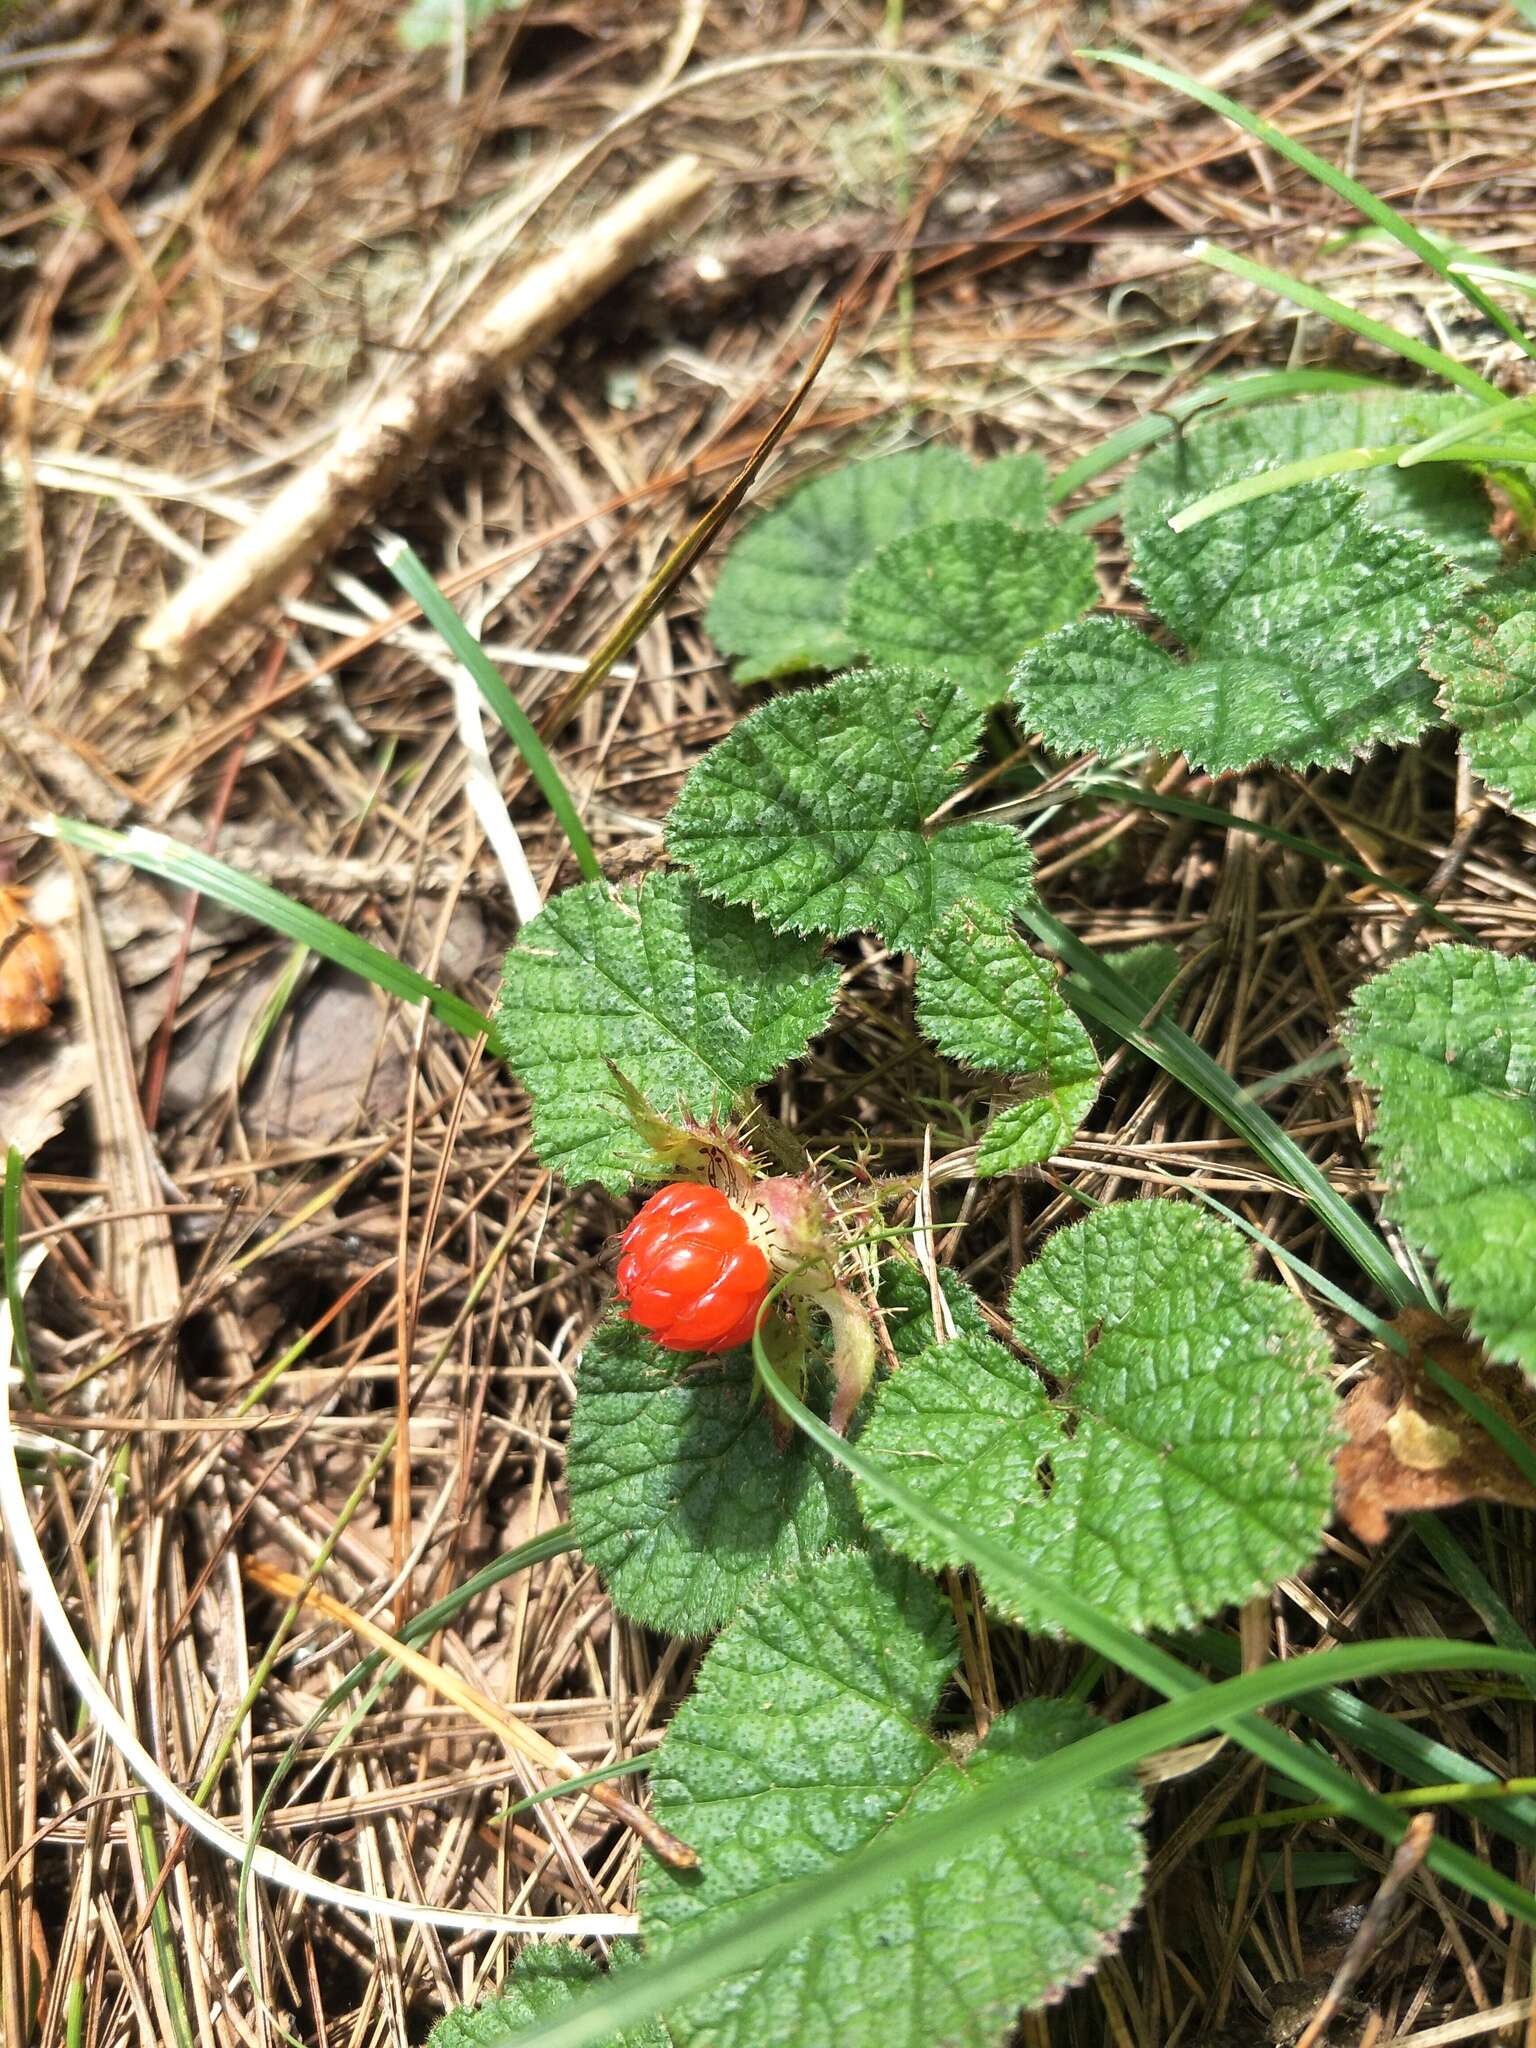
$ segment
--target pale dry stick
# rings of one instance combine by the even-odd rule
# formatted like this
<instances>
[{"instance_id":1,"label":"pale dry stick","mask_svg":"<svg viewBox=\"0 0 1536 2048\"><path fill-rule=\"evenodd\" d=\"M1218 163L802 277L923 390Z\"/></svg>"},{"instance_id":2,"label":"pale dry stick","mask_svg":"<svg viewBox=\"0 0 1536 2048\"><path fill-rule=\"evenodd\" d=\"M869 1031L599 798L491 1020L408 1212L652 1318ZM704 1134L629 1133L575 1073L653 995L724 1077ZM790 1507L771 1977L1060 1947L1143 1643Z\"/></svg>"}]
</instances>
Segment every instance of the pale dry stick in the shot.
<instances>
[{"instance_id":1,"label":"pale dry stick","mask_svg":"<svg viewBox=\"0 0 1536 2048\"><path fill-rule=\"evenodd\" d=\"M260 510L256 504L204 486L202 481L71 451L40 451L33 460L32 480L38 487L113 502L159 547L192 571L201 571L209 557L155 514L144 500L154 498L192 505L243 529L253 524ZM348 638L393 616L388 608L355 577L334 572L331 581L354 602L354 612L296 596L283 601L279 609L294 622ZM489 658L509 666L581 674L587 664L579 656L499 640L482 644ZM396 623L384 636L388 643L404 647L426 659L443 648L436 634ZM637 672L630 665L615 665L613 676L631 681ZM0 478L14 483L13 469L0 460ZM521 565L525 574L537 566L534 558Z\"/></svg>"},{"instance_id":2,"label":"pale dry stick","mask_svg":"<svg viewBox=\"0 0 1536 2048\"><path fill-rule=\"evenodd\" d=\"M372 512L401 475L423 457L447 424L470 408L498 376L545 344L630 270L664 233L681 223L712 188L713 176L695 157L683 155L669 161L591 223L571 245L532 264L449 345L375 399L346 415L326 451L283 486L246 529L230 540L153 615L138 635L141 648L168 667L180 666L220 628L251 612Z\"/></svg>"},{"instance_id":3,"label":"pale dry stick","mask_svg":"<svg viewBox=\"0 0 1536 2048\"><path fill-rule=\"evenodd\" d=\"M1381 2048L1450 2048L1455 2044L1497 2033L1536 2014L1536 1999L1525 1998L1407 2035L1394 2037Z\"/></svg>"},{"instance_id":4,"label":"pale dry stick","mask_svg":"<svg viewBox=\"0 0 1536 2048\"><path fill-rule=\"evenodd\" d=\"M1313 2018L1297 2041L1296 2048L1318 2048L1354 1983L1384 1937L1398 1896L1422 1865L1434 1833L1435 1817L1430 1813L1416 1813L1395 1850L1387 1871Z\"/></svg>"},{"instance_id":5,"label":"pale dry stick","mask_svg":"<svg viewBox=\"0 0 1536 2048\"><path fill-rule=\"evenodd\" d=\"M0 1298L0 1514L21 1581L27 1587L55 1653L92 1720L144 1788L194 1834L237 1865L249 1858L254 1874L299 1896L371 1919L426 1924L466 1932L616 1938L636 1933L638 1924L631 1914L595 1914L549 1917L500 1915L426 1906L372 1895L324 1879L262 1845L254 1848L193 1801L166 1773L138 1740L103 1687L68 1618L35 1534L17 1459L10 1405L14 1344L9 1301ZM24 1257L19 1278L24 1291L44 1253L41 1245Z\"/></svg>"}]
</instances>

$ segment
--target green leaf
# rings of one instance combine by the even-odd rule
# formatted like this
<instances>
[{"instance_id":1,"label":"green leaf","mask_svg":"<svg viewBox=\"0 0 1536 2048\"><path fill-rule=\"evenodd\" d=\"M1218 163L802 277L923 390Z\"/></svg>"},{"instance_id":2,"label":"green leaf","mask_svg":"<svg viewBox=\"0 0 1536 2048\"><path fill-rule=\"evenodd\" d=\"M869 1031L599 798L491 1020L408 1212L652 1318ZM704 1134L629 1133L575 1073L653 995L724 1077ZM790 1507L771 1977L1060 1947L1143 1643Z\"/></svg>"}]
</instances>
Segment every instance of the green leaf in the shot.
<instances>
[{"instance_id":1,"label":"green leaf","mask_svg":"<svg viewBox=\"0 0 1536 2048\"><path fill-rule=\"evenodd\" d=\"M630 1325L614 1321L601 1328L587 1345L580 1367L567 1456L569 1510L583 1553L602 1575L615 1608L643 1625L673 1634L702 1635L721 1625L762 1578L835 1545L850 1546L862 1541L862 1527L847 1476L797 1433L782 1444L773 1434L768 1406L756 1395L750 1350L707 1362L667 1352Z\"/></svg>"},{"instance_id":2,"label":"green leaf","mask_svg":"<svg viewBox=\"0 0 1536 2048\"><path fill-rule=\"evenodd\" d=\"M894 1352L902 1366L914 1361L936 1341L929 1281L914 1259L894 1255L881 1262L878 1294ZM986 1317L973 1290L950 1269L941 1266L938 1271L940 1287L957 1333L987 1338L990 1334Z\"/></svg>"},{"instance_id":3,"label":"green leaf","mask_svg":"<svg viewBox=\"0 0 1536 2048\"><path fill-rule=\"evenodd\" d=\"M1078 616L1097 598L1093 545L1084 537L1042 527L1025 533L999 520L970 519L926 526L888 544L850 580L847 596L846 629L859 650L873 659L941 670L962 684L976 703L990 707L1005 698L1010 671L1025 647Z\"/></svg>"},{"instance_id":4,"label":"green leaf","mask_svg":"<svg viewBox=\"0 0 1536 2048\"><path fill-rule=\"evenodd\" d=\"M977 1177L1030 1165L1053 1155L1068 1143L1097 1097L1101 1069L1086 1031L1062 994L1055 970L1025 945L1004 913L964 903L954 909L923 945L917 969L917 1015L920 1026L949 1057L1008 1074L1032 1077L1024 1095L1000 1107L981 1139L976 1162Z\"/></svg>"},{"instance_id":5,"label":"green leaf","mask_svg":"<svg viewBox=\"0 0 1536 2048\"><path fill-rule=\"evenodd\" d=\"M1505 793L1518 808L1536 808L1536 568L1526 564L1469 595L1462 612L1433 639L1424 660L1429 673L1443 683L1440 701L1448 719L1460 729L1471 768L1495 790Z\"/></svg>"},{"instance_id":6,"label":"green leaf","mask_svg":"<svg viewBox=\"0 0 1536 2048\"><path fill-rule=\"evenodd\" d=\"M1426 439L1457 420L1475 418L1484 408L1474 398L1454 393L1380 390L1325 395L1223 415L1193 427L1143 458L1129 484L1122 523L1135 563L1151 537L1172 515L1225 482L1315 455ZM1360 473L1357 482L1365 515L1372 521L1432 541L1476 576L1492 574L1502 554L1491 532L1492 507L1476 474L1458 465L1436 464L1402 469L1389 465Z\"/></svg>"},{"instance_id":7,"label":"green leaf","mask_svg":"<svg viewBox=\"0 0 1536 2048\"><path fill-rule=\"evenodd\" d=\"M995 1533L1001 1543L1129 1628L1179 1627L1259 1592L1312 1559L1330 1514L1334 1407L1321 1335L1306 1309L1281 1287L1251 1277L1249 1248L1237 1231L1182 1204L1153 1199L1116 1204L1055 1235L1016 1282L1011 1304L1017 1340L1061 1390L1054 1400L1032 1367L1002 1346L969 1333L932 1347L885 1383L859 1444L918 1496L957 1522ZM949 1543L861 1485L865 1516L891 1543L930 1567L959 1562ZM1033 1628L1050 1628L1052 1615L982 1569L982 1587L1001 1609Z\"/></svg>"},{"instance_id":8,"label":"green leaf","mask_svg":"<svg viewBox=\"0 0 1536 2048\"><path fill-rule=\"evenodd\" d=\"M820 960L818 947L779 938L749 915L707 902L680 876L655 873L638 889L588 883L560 894L523 930L507 959L496 1010L497 1026L509 1063L533 1096L533 1130L540 1159L573 1183L591 1179L616 1192L659 1171L654 1157L636 1131L612 1066L664 1116L723 1117L739 1109L749 1092L802 1053L829 1020L836 997L838 969Z\"/></svg>"},{"instance_id":9,"label":"green leaf","mask_svg":"<svg viewBox=\"0 0 1536 2048\"><path fill-rule=\"evenodd\" d=\"M1030 1767L1095 1726L1087 1711L1061 1701L1029 1701L1002 1717L968 1760L926 1731L958 1654L949 1606L932 1585L894 1558L834 1555L777 1580L719 1638L664 1740L651 1779L657 1816L699 1850L700 1872L680 1876L653 1864L642 1874L641 1907L653 1953L661 1956L695 1936L720 1934L796 1878L891 1844L907 1829L944 1809L986 1802ZM1141 1883L1140 1794L1123 1776L1035 1810L1027 1823L936 1860L854 1912L833 1913L763 1968L737 1977L669 2014L678 2041L710 2048L889 2048L892 2042L984 2048L1005 2040L1020 2008L1040 2004L1087 1972L1113 1943L1136 1905Z\"/></svg>"},{"instance_id":10,"label":"green leaf","mask_svg":"<svg viewBox=\"0 0 1536 2048\"><path fill-rule=\"evenodd\" d=\"M1414 1244L1435 1259L1452 1304L1464 1311L1495 1361L1518 1364L1536 1378L1536 962L1446 944L1400 961L1356 990L1345 1040L1353 1070L1379 1096L1376 1142L1388 1190L1383 1206Z\"/></svg>"},{"instance_id":11,"label":"green leaf","mask_svg":"<svg viewBox=\"0 0 1536 2048\"><path fill-rule=\"evenodd\" d=\"M1411 741L1434 716L1433 689L1420 666L1419 651L1427 631L1450 614L1458 589L1445 556L1425 540L1370 523L1352 490L1337 484L1317 484L1252 501L1180 534L1153 525L1143 535L1138 574L1150 605L1185 639L1193 658L1177 661L1124 620L1099 617L1067 628L1025 655L1015 675L1014 697L1024 724L1055 750L1183 752L1194 766L1225 773L1265 760L1296 767L1343 766L1373 743Z\"/></svg>"},{"instance_id":12,"label":"green leaf","mask_svg":"<svg viewBox=\"0 0 1536 2048\"><path fill-rule=\"evenodd\" d=\"M464 34L469 37L499 12L510 12L522 6L524 0L411 0L396 20L396 36L403 49L417 51L447 45L455 34L456 16L462 16Z\"/></svg>"},{"instance_id":13,"label":"green leaf","mask_svg":"<svg viewBox=\"0 0 1536 2048\"><path fill-rule=\"evenodd\" d=\"M1026 841L1009 825L972 820L930 827L927 819L959 787L984 715L951 680L931 672L897 667L865 670L817 688L775 698L744 719L691 773L665 825L668 851L691 868L708 894L752 907L777 929L836 936L873 929L894 949L920 945L954 903L966 898L1004 910L1027 897L1032 858Z\"/></svg>"},{"instance_id":14,"label":"green leaf","mask_svg":"<svg viewBox=\"0 0 1536 2048\"><path fill-rule=\"evenodd\" d=\"M957 449L930 447L846 465L801 486L749 526L728 554L705 622L722 651L737 656L734 674L743 683L816 668L838 668L854 659L859 650L845 628L845 592L854 572L888 542L923 526L965 518L995 518L1023 526L1041 525L1045 516L1045 470L1038 457L1016 455L975 468Z\"/></svg>"},{"instance_id":15,"label":"green leaf","mask_svg":"<svg viewBox=\"0 0 1536 2048\"><path fill-rule=\"evenodd\" d=\"M585 1952L561 1943L529 1943L521 1952L503 1989L474 2007L448 2012L433 2028L425 2048L496 2048L516 2031L556 2017L568 2007L576 1996L608 1975ZM642 2021L608 2037L603 2048L671 2048L673 2037L660 2019ZM611 1949L611 1969L620 1970L637 1956L632 1943L618 1942Z\"/></svg>"}]
</instances>

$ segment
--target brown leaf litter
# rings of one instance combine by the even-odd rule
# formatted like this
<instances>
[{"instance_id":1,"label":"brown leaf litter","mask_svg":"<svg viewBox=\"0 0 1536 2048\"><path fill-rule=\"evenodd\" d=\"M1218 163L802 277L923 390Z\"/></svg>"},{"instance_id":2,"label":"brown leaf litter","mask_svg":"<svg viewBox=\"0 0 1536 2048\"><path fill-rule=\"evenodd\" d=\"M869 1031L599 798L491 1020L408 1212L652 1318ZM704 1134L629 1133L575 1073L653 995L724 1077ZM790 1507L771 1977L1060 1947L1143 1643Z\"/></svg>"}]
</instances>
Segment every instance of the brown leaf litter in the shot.
<instances>
[{"instance_id":1,"label":"brown leaf litter","mask_svg":"<svg viewBox=\"0 0 1536 2048\"><path fill-rule=\"evenodd\" d=\"M1337 1462L1336 1497L1339 1514L1362 1541L1376 1545L1386 1538L1393 1513L1449 1508L1473 1500L1536 1507L1536 1491L1494 1441L1425 1370L1426 1359L1465 1386L1516 1431L1536 1417L1536 1398L1517 1370L1492 1365L1479 1347L1437 1316L1409 1309L1393 1325L1414 1347L1406 1357L1383 1344L1371 1374L1352 1389L1342 1409L1349 1440Z\"/></svg>"}]
</instances>

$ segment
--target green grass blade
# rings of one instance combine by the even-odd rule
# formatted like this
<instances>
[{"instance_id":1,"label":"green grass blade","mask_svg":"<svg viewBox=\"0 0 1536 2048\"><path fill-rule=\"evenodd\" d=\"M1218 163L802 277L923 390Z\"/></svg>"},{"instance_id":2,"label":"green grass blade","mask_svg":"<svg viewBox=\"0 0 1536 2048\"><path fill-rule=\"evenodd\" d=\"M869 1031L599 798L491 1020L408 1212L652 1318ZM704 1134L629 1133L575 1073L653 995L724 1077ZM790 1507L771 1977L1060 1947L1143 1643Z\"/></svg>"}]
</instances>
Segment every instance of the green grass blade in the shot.
<instances>
[{"instance_id":1,"label":"green grass blade","mask_svg":"<svg viewBox=\"0 0 1536 2048\"><path fill-rule=\"evenodd\" d=\"M22 1155L13 1144L7 1148L0 1226L3 1230L4 1292L9 1306L13 1341L13 1353L29 1402L35 1411L44 1407L30 1354L20 1275L20 1198L24 1167Z\"/></svg>"},{"instance_id":2,"label":"green grass blade","mask_svg":"<svg viewBox=\"0 0 1536 2048\"><path fill-rule=\"evenodd\" d=\"M830 1455L975 1565L1026 1587L1034 1604L1048 1607L1057 1623L1076 1639L1171 1699L1183 1701L1206 1690L1209 1683L1168 1653L1108 1618L1069 1586L1046 1577L995 1540L965 1527L901 1485L879 1461L842 1439L789 1392L768 1362L759 1331L752 1342L758 1370L770 1393L801 1430ZM1245 1716L1220 1722L1232 1738L1291 1780L1324 1798L1341 1800L1350 1818L1395 1843L1407 1824L1394 1809L1303 1742L1260 1719ZM1536 1898L1452 1844L1436 1844L1432 1866L1480 1898L1494 1899L1536 1925ZM1536 1672L1536 1656L1509 1648L1485 1649L1484 1655L1515 1660L1496 1668ZM1398 1643L1387 1641L1354 1647L1385 1658L1396 1658Z\"/></svg>"},{"instance_id":3,"label":"green grass blade","mask_svg":"<svg viewBox=\"0 0 1536 2048\"><path fill-rule=\"evenodd\" d=\"M1380 227L1463 296L1528 355L1536 356L1536 346L1509 314L1452 264L1445 251L1391 206L1358 181L1247 108L1186 75L1131 53L1084 50L1077 53L1091 61L1113 65L1146 77L1195 99L1279 153Z\"/></svg>"},{"instance_id":4,"label":"green grass blade","mask_svg":"<svg viewBox=\"0 0 1536 2048\"><path fill-rule=\"evenodd\" d=\"M1536 1672L1536 1658L1491 1647L1401 1639L1315 1653L1212 1686L1155 1647L1110 1623L1067 1588L1050 1585L1060 1620L1090 1643L1098 1636L1112 1662L1158 1675L1149 1682L1178 1694L1165 1705L1082 1739L980 1801L953 1807L775 1892L763 1907L606 1981L540 2026L488 2035L480 2048L584 2048L762 1962L836 1913L842 1913L1017 1820L1027 1812L1215 1728L1227 1730L1296 1781L1342 1799L1348 1814L1396 1841L1408 1818L1256 1715L1258 1709L1330 1685L1343 1685L1397 1670L1443 1668ZM894 1501L950 1538L959 1534L990 1567L1028 1578L1038 1599L1046 1585L1006 1550L952 1522L893 1480L881 1465L842 1440L789 1393L768 1362L759 1337L753 1347L772 1397L811 1438ZM1429 1859L1441 1873L1536 1925L1536 1898L1450 1844L1435 1843Z\"/></svg>"},{"instance_id":5,"label":"green grass blade","mask_svg":"<svg viewBox=\"0 0 1536 2048\"><path fill-rule=\"evenodd\" d=\"M1531 1651L1531 1639L1454 1533L1436 1514L1416 1512L1407 1519L1457 1594L1476 1613L1496 1643L1506 1649Z\"/></svg>"},{"instance_id":6,"label":"green grass blade","mask_svg":"<svg viewBox=\"0 0 1536 2048\"><path fill-rule=\"evenodd\" d=\"M1201 240L1190 252L1198 260L1272 292L1391 351L1420 368L1484 400L1495 403L1504 396L1495 385L1436 348L1399 329L1366 315L1295 277Z\"/></svg>"},{"instance_id":7,"label":"green grass blade","mask_svg":"<svg viewBox=\"0 0 1536 2048\"><path fill-rule=\"evenodd\" d=\"M1403 1720L1374 1707L1341 1687L1331 1686L1298 1699L1293 1703L1308 1719L1419 1787L1451 1781L1482 1791L1499 1783L1496 1774ZM1510 1796L1479 1810L1483 1826L1528 1850L1536 1850L1536 1797ZM1185 1637L1180 1645L1217 1671L1237 1674L1242 1664L1237 1641L1214 1630L1201 1630Z\"/></svg>"},{"instance_id":8,"label":"green grass blade","mask_svg":"<svg viewBox=\"0 0 1536 2048\"><path fill-rule=\"evenodd\" d=\"M1234 480L1198 498L1169 519L1166 524L1175 532L1187 531L1219 513L1272 494L1331 476L1396 465L1411 445L1400 443L1373 447L1349 448L1312 455Z\"/></svg>"},{"instance_id":9,"label":"green grass blade","mask_svg":"<svg viewBox=\"0 0 1536 2048\"><path fill-rule=\"evenodd\" d=\"M553 1782L490 1816L492 1822L501 1822L518 1817L552 1799L579 1792L588 1787L622 1776L634 1775L649 1770L652 1760L650 1756L638 1756L617 1760L572 1777Z\"/></svg>"},{"instance_id":10,"label":"green grass blade","mask_svg":"<svg viewBox=\"0 0 1536 2048\"><path fill-rule=\"evenodd\" d=\"M35 821L33 830L105 859L121 861L179 887L195 890L238 914L249 917L407 1003L424 1004L439 1021L471 1038L484 1034L496 1043L493 1022L471 1005L386 952L252 876L246 875L200 850L186 847L158 832L136 826L122 832L55 816Z\"/></svg>"},{"instance_id":11,"label":"green grass blade","mask_svg":"<svg viewBox=\"0 0 1536 2048\"><path fill-rule=\"evenodd\" d=\"M1405 1669L1502 1668L1509 1653L1429 1639L1403 1639L1317 1652L1214 1685L1084 1738L1052 1755L1047 1762L990 1791L986 1802L966 1802L905 1828L900 1835L841 1859L827 1871L779 1888L764 1907L611 1977L535 2027L477 2034L478 2048L586 2048L762 1962L837 1914L862 1905L894 1885L1020 1820L1026 1813L1132 1767L1154 1752L1184 1744L1261 1708L1281 1704L1309 1685L1342 1684ZM1527 1924L1536 1923L1536 1900L1505 1882ZM1389 1806L1400 1837L1408 1819Z\"/></svg>"},{"instance_id":12,"label":"green grass blade","mask_svg":"<svg viewBox=\"0 0 1536 2048\"><path fill-rule=\"evenodd\" d=\"M1160 1017L1142 1028L1143 1005L1128 981L1037 903L1023 906L1018 914L1036 935L1073 970L1072 999L1160 1066L1203 1101L1300 1195L1397 1308L1423 1304L1422 1297L1378 1234L1355 1211L1299 1146L1199 1045L1170 1020Z\"/></svg>"},{"instance_id":13,"label":"green grass blade","mask_svg":"<svg viewBox=\"0 0 1536 2048\"><path fill-rule=\"evenodd\" d=\"M415 603L478 688L518 750L562 830L585 881L603 878L593 847L563 779L529 719L478 642L421 561L405 542L397 540L380 549L380 560Z\"/></svg>"},{"instance_id":14,"label":"green grass blade","mask_svg":"<svg viewBox=\"0 0 1536 2048\"><path fill-rule=\"evenodd\" d=\"M1520 396L1488 407L1446 426L1407 449L1397 462L1399 467L1408 468L1430 460L1451 449L1523 414L1536 414L1536 401L1529 396ZM1536 457L1536 445L1530 453Z\"/></svg>"},{"instance_id":15,"label":"green grass blade","mask_svg":"<svg viewBox=\"0 0 1536 2048\"><path fill-rule=\"evenodd\" d=\"M1196 415L1305 394L1378 390L1384 388L1381 380L1344 372L1312 368L1207 379L1193 390L1148 411L1115 432L1060 471L1047 486L1047 502L1057 504L1086 483L1132 455L1173 433L1184 420Z\"/></svg>"}]
</instances>

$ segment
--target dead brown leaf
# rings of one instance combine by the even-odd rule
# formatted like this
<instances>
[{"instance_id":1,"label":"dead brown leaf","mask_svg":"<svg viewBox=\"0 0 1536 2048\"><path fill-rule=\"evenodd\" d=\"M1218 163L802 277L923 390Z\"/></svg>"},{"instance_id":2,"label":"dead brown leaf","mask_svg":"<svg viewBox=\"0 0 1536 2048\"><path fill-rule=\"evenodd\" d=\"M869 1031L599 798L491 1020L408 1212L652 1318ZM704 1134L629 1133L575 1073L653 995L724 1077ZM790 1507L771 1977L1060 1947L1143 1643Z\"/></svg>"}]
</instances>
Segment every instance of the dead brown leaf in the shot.
<instances>
[{"instance_id":1,"label":"dead brown leaf","mask_svg":"<svg viewBox=\"0 0 1536 2048\"><path fill-rule=\"evenodd\" d=\"M0 1038L10 1038L46 1028L62 989L62 972L57 948L47 929L31 920L26 912L27 892L14 887L0 888Z\"/></svg>"},{"instance_id":2,"label":"dead brown leaf","mask_svg":"<svg viewBox=\"0 0 1536 2048\"><path fill-rule=\"evenodd\" d=\"M1362 1541L1375 1544L1386 1538L1392 1513L1448 1508L1472 1499L1536 1506L1536 1492L1497 1445L1423 1369L1426 1357L1473 1392L1514 1428L1523 1428L1536 1410L1536 1399L1517 1370L1489 1365L1481 1350L1440 1319L1421 1311L1406 1311L1395 1326L1414 1347L1408 1358L1381 1346L1374 1370L1349 1393L1342 1414L1349 1439L1336 1464L1336 1504L1341 1517Z\"/></svg>"}]
</instances>

